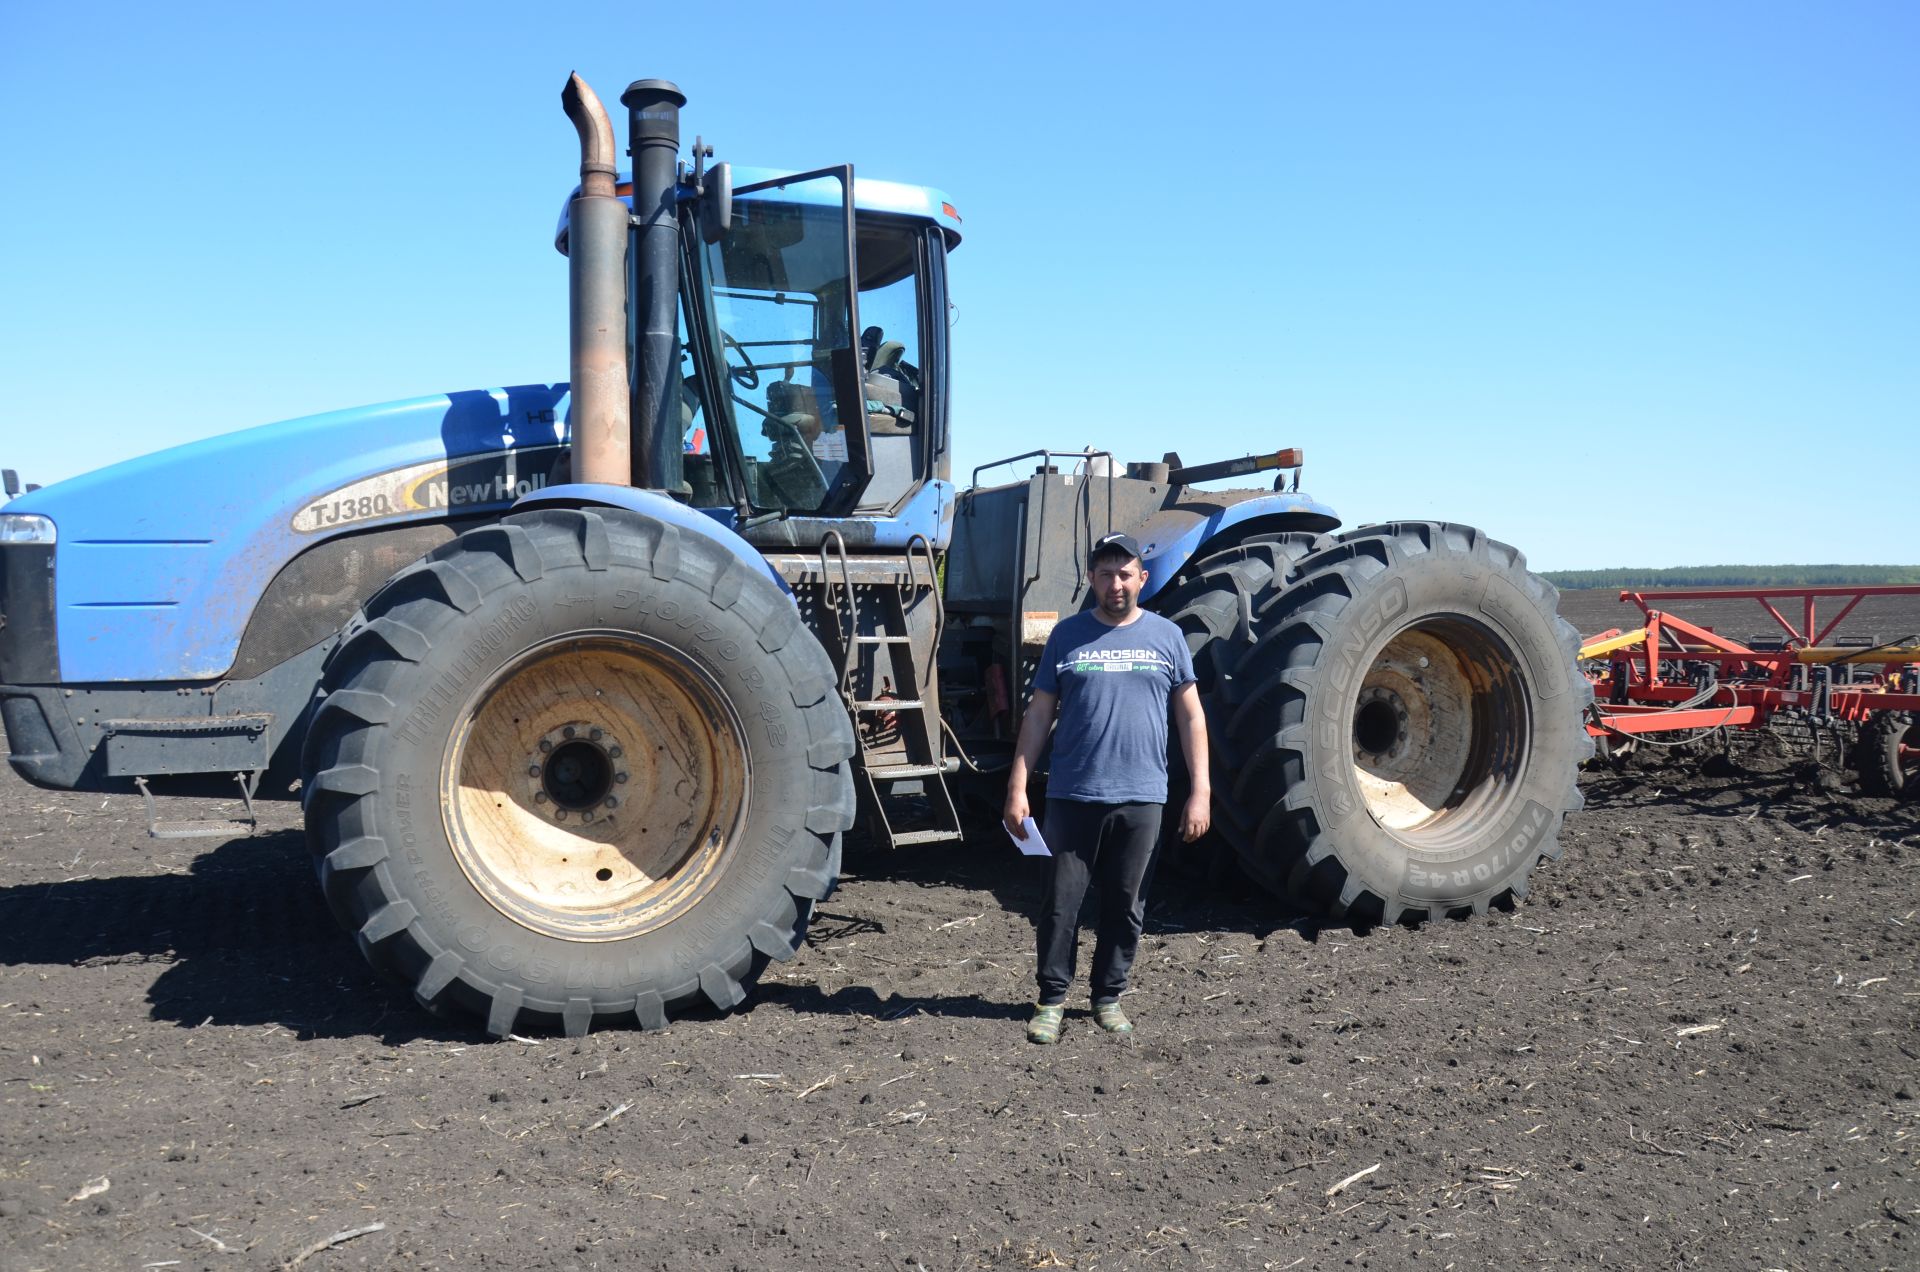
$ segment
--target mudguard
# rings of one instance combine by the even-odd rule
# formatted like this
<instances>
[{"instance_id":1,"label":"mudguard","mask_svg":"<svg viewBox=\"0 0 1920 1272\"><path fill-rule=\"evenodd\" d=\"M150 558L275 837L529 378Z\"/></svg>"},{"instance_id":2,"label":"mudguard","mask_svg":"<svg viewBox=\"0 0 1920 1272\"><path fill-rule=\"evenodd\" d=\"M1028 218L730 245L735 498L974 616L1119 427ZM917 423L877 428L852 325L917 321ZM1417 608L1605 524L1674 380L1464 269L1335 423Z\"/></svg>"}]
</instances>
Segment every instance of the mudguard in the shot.
<instances>
[{"instance_id":1,"label":"mudguard","mask_svg":"<svg viewBox=\"0 0 1920 1272\"><path fill-rule=\"evenodd\" d=\"M601 506L623 508L701 536L727 549L743 562L771 579L789 596L792 590L761 554L731 529L732 513L726 509L698 510L655 492L605 484L571 483L549 486L516 501L511 511L518 512L544 507L570 507Z\"/></svg>"},{"instance_id":2,"label":"mudguard","mask_svg":"<svg viewBox=\"0 0 1920 1272\"><path fill-rule=\"evenodd\" d=\"M1149 575L1140 600L1148 600L1172 582L1189 562L1227 542L1267 530L1331 531L1342 524L1331 508L1307 495L1291 492L1278 492L1245 499L1223 506L1209 508L1188 504L1154 513L1134 534L1142 549L1142 561Z\"/></svg>"}]
</instances>

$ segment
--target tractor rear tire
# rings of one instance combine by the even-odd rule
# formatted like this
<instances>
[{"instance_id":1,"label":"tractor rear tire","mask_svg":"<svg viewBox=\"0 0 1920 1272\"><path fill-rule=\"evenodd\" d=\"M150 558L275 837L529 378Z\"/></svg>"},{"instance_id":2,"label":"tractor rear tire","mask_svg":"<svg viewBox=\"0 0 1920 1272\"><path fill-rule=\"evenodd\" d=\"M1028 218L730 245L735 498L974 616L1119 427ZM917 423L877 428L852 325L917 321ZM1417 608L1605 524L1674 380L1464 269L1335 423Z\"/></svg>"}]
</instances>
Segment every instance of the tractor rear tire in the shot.
<instances>
[{"instance_id":1,"label":"tractor rear tire","mask_svg":"<svg viewBox=\"0 0 1920 1272\"><path fill-rule=\"evenodd\" d=\"M853 822L852 730L833 689L833 669L791 601L762 569L703 537L623 509L548 510L522 514L460 536L390 580L348 628L325 673L302 760L308 838L327 900L371 964L439 1015L480 1020L491 1035L558 1030L574 1036L611 1020L655 1029L688 1007L736 1008L769 961L789 959L838 871L841 833Z\"/></svg>"},{"instance_id":2,"label":"tractor rear tire","mask_svg":"<svg viewBox=\"0 0 1920 1272\"><path fill-rule=\"evenodd\" d=\"M1558 833L1565 813L1581 808L1576 772L1593 750L1582 719L1592 691L1575 666L1578 636L1556 613L1556 591L1526 569L1522 554L1472 528L1445 523L1405 522L1366 527L1303 549L1298 537L1268 546L1253 542L1204 561L1162 609L1188 633L1213 741L1216 824L1249 877L1316 914L1361 923L1390 923L1480 912L1526 894L1535 863L1560 856Z\"/></svg>"},{"instance_id":3,"label":"tractor rear tire","mask_svg":"<svg viewBox=\"0 0 1920 1272\"><path fill-rule=\"evenodd\" d=\"M1905 800L1920 800L1920 715L1903 712L1879 712L1872 717L1862 732L1860 747L1860 767L1863 783L1869 791Z\"/></svg>"}]
</instances>

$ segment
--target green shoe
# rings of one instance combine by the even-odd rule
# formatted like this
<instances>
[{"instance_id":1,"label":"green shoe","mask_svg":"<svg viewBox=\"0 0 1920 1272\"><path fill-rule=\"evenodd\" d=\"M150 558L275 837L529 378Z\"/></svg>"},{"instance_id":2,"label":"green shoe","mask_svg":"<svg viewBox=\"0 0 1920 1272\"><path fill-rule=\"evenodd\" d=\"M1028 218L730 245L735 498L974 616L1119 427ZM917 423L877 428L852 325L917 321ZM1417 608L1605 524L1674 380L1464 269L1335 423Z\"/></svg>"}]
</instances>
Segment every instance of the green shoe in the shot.
<instances>
[{"instance_id":1,"label":"green shoe","mask_svg":"<svg viewBox=\"0 0 1920 1272\"><path fill-rule=\"evenodd\" d=\"M1132 1033L1134 1027L1117 1002L1096 1003L1093 1008L1093 1017L1096 1024L1103 1030L1109 1033L1120 1034Z\"/></svg>"},{"instance_id":2,"label":"green shoe","mask_svg":"<svg viewBox=\"0 0 1920 1272\"><path fill-rule=\"evenodd\" d=\"M1027 1041L1037 1044L1048 1045L1058 1042L1061 1033L1064 1015L1064 1004L1036 1004L1026 1030Z\"/></svg>"}]
</instances>

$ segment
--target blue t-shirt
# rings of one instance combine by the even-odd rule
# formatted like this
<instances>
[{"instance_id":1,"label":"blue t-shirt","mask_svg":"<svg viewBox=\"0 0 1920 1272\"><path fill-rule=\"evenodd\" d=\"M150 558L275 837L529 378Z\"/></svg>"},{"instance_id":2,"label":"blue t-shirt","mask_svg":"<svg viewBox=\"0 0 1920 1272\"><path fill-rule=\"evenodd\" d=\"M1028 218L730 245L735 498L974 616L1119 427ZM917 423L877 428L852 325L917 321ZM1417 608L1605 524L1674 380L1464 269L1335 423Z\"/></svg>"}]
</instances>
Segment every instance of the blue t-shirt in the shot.
<instances>
[{"instance_id":1,"label":"blue t-shirt","mask_svg":"<svg viewBox=\"0 0 1920 1272\"><path fill-rule=\"evenodd\" d=\"M1147 611L1125 626L1110 626L1087 610L1060 622L1047 639L1033 682L1034 688L1060 697L1047 793L1050 798L1106 803L1141 802L1164 803L1167 797L1168 702L1172 690L1196 679L1184 635L1174 623Z\"/></svg>"}]
</instances>

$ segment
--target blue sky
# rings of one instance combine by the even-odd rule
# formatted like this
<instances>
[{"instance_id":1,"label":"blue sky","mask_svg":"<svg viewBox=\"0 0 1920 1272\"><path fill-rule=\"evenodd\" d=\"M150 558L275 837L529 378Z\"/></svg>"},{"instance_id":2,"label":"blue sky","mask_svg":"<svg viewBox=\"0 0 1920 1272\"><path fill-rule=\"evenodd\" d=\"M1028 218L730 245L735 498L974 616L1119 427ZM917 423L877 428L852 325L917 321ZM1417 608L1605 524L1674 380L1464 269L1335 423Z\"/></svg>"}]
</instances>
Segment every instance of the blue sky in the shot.
<instances>
[{"instance_id":1,"label":"blue sky","mask_svg":"<svg viewBox=\"0 0 1920 1272\"><path fill-rule=\"evenodd\" d=\"M761 5L527 6L0 5L0 382L8 399L0 461L43 483L192 438L343 406L438 391L565 378L565 273L550 232L578 158L557 94L574 68L611 101L632 78L667 76L690 95L684 123L737 163L798 168L852 160L861 173L943 187L966 220L953 271L957 470L1042 443L1196 461L1297 444L1308 452L1304 485L1352 522L1435 516L1479 524L1548 568L1724 562L1910 562L1920 468L1920 6L1905 3L1013 6Z\"/></svg>"}]
</instances>

